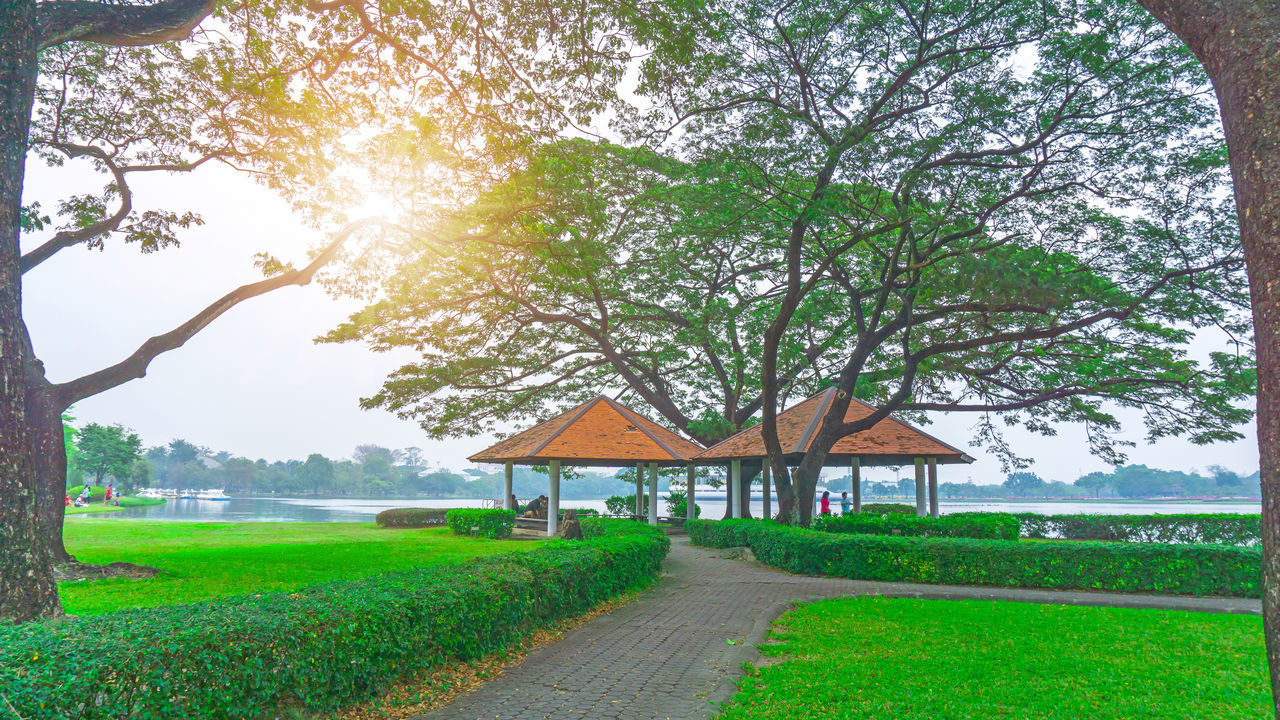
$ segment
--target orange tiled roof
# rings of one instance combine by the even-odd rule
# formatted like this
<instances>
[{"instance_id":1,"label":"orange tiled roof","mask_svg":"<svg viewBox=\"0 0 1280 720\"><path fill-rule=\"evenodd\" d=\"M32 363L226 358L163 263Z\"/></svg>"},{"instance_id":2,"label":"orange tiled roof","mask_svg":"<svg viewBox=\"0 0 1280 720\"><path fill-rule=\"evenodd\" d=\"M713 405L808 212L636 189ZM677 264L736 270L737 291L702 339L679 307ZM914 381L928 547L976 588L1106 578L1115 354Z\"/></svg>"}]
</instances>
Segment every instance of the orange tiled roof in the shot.
<instances>
[{"instance_id":1,"label":"orange tiled roof","mask_svg":"<svg viewBox=\"0 0 1280 720\"><path fill-rule=\"evenodd\" d=\"M914 427L892 417L887 417L869 429L841 439L834 445L830 454L837 457L856 455L873 464L878 457L891 464L904 463L917 456L934 456L942 463L973 462L973 458ZM829 388L778 414L777 418L778 434L784 451L789 455L802 455L809 447L818 424L825 413L835 399L836 388ZM698 461L763 458L767 456L760 426L754 426L734 435L695 456ZM845 423L869 416L876 408L854 398L845 414Z\"/></svg>"},{"instance_id":2,"label":"orange tiled roof","mask_svg":"<svg viewBox=\"0 0 1280 720\"><path fill-rule=\"evenodd\" d=\"M541 464L554 459L573 464L605 465L623 465L638 462L684 463L703 448L607 397L599 396L591 400L496 444L468 458L471 462L501 462L512 461L531 464Z\"/></svg>"}]
</instances>

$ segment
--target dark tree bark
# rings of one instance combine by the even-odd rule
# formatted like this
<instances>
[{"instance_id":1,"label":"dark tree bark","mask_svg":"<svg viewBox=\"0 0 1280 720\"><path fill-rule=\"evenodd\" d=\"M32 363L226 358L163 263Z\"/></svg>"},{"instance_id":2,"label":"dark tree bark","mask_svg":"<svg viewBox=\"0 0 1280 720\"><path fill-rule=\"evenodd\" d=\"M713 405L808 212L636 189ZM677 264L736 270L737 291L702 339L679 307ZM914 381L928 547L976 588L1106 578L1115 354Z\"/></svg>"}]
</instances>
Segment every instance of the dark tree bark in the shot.
<instances>
[{"instance_id":1,"label":"dark tree bark","mask_svg":"<svg viewBox=\"0 0 1280 720\"><path fill-rule=\"evenodd\" d=\"M1276 716L1280 717L1280 488L1280 4L1265 0L1224 0L1216 3L1197 0L1139 0L1155 17L1176 33L1199 58L1212 82L1217 96L1227 143L1241 234L1250 283L1258 370L1257 420L1262 498L1263 554L1263 600L1265 633Z\"/></svg>"},{"instance_id":2,"label":"dark tree bark","mask_svg":"<svg viewBox=\"0 0 1280 720\"><path fill-rule=\"evenodd\" d=\"M28 430L32 449L32 459L37 485L37 528L53 564L75 560L67 551L63 539L67 462L61 414L66 408L58 402L53 386L44 376L43 363L33 357L28 364L27 383Z\"/></svg>"},{"instance_id":3,"label":"dark tree bark","mask_svg":"<svg viewBox=\"0 0 1280 720\"><path fill-rule=\"evenodd\" d=\"M0 622L17 622L62 614L51 569L51 553L38 521L39 493L31 439L32 415L26 381L31 360L24 323L21 316L20 219L26 149L37 71L37 12L34 0L10 0L0 5L0 553Z\"/></svg>"}]
</instances>

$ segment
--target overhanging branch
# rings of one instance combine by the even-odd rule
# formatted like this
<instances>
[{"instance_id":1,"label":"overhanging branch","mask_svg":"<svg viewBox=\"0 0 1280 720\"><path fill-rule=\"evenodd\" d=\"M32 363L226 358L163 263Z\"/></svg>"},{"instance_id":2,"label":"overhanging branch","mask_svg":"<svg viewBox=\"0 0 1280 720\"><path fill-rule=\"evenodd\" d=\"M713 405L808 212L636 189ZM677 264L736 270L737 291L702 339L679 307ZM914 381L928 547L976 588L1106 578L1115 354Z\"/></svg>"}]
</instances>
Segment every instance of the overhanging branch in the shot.
<instances>
[{"instance_id":1,"label":"overhanging branch","mask_svg":"<svg viewBox=\"0 0 1280 720\"><path fill-rule=\"evenodd\" d=\"M177 349L216 319L239 303L283 287L307 285L316 273L333 259L352 234L366 227L383 224L380 219L373 218L354 222L344 227L330 244L305 267L288 271L261 281L244 285L228 293L175 329L147 340L133 354L116 364L68 382L55 385L54 391L62 410L74 403L136 379L144 377L150 362L163 353Z\"/></svg>"},{"instance_id":2,"label":"overhanging branch","mask_svg":"<svg viewBox=\"0 0 1280 720\"><path fill-rule=\"evenodd\" d=\"M60 0L55 2L40 2L38 8L39 48L43 49L72 41L88 41L117 46L142 46L186 38L191 30L214 10L217 0L164 0L148 5L121 5L83 0Z\"/></svg>"}]
</instances>

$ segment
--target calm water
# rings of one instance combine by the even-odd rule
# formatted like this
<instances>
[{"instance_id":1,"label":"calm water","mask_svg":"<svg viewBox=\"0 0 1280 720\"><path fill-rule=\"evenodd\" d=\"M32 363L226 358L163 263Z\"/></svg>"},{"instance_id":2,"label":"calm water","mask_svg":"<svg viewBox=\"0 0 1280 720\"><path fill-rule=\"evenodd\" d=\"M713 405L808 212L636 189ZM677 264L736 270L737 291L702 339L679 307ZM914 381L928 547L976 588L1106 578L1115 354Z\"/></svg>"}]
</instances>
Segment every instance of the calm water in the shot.
<instances>
[{"instance_id":1,"label":"calm water","mask_svg":"<svg viewBox=\"0 0 1280 720\"><path fill-rule=\"evenodd\" d=\"M140 517L157 520L229 522L370 522L379 511L395 507L478 507L484 503L480 500L380 499L334 498L234 497L227 502L171 499L166 504L91 515L90 517ZM1047 514L1091 513L1102 514L1204 513L1259 513L1260 504L1244 502L1152 502L1130 503L1098 501L1068 502L942 501L940 505L940 513L975 511L1033 512ZM724 500L699 500L703 517L718 518L724 514ZM599 500L565 500L561 507L605 509L604 502ZM752 502L753 515L759 517L762 511L762 502L757 499ZM665 503L659 509L665 515Z\"/></svg>"}]
</instances>

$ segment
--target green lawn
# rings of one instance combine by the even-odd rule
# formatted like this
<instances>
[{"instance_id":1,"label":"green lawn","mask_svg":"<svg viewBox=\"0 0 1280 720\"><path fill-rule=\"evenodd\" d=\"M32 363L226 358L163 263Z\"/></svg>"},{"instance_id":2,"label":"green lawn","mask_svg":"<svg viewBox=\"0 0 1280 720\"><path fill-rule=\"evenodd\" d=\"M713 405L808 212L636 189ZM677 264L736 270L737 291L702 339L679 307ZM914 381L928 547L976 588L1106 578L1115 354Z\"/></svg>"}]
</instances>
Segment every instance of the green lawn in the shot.
<instances>
[{"instance_id":1,"label":"green lawn","mask_svg":"<svg viewBox=\"0 0 1280 720\"><path fill-rule=\"evenodd\" d=\"M1188 718L1268 718L1271 706L1260 617L974 601L855 598L812 603L782 616L776 627L780 644L762 649L782 662L753 671L719 717L727 719L868 718L906 720L982 718L1090 720L1129 718L1184 720Z\"/></svg>"},{"instance_id":2,"label":"green lawn","mask_svg":"<svg viewBox=\"0 0 1280 720\"><path fill-rule=\"evenodd\" d=\"M482 556L537 547L538 541L500 541L454 536L445 528L387 530L372 524L346 523L194 523L86 517L68 518L64 536L68 550L80 560L93 563L124 561L153 566L167 573L155 578L140 580L115 579L61 584L59 589L65 610L73 614L98 614L123 608L193 602L221 596L294 589L328 580L353 578L419 566L446 564Z\"/></svg>"},{"instance_id":3,"label":"green lawn","mask_svg":"<svg viewBox=\"0 0 1280 720\"><path fill-rule=\"evenodd\" d=\"M85 507L65 507L65 515L75 515L108 512L117 512L126 508L163 504L167 501L162 498L141 498L129 496L119 498L119 506L104 504L100 499L94 501Z\"/></svg>"}]
</instances>

